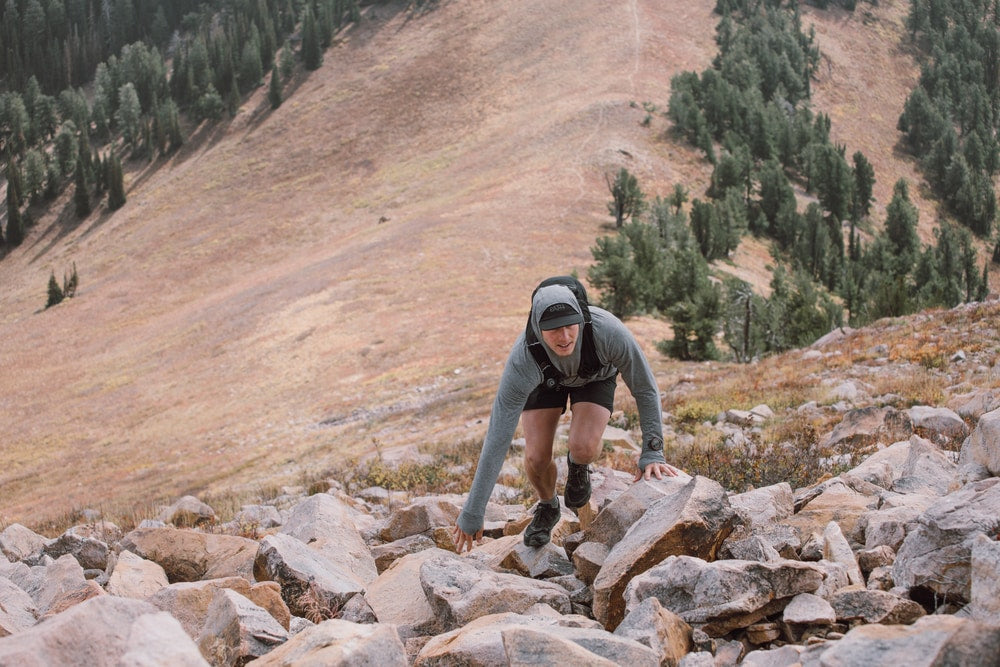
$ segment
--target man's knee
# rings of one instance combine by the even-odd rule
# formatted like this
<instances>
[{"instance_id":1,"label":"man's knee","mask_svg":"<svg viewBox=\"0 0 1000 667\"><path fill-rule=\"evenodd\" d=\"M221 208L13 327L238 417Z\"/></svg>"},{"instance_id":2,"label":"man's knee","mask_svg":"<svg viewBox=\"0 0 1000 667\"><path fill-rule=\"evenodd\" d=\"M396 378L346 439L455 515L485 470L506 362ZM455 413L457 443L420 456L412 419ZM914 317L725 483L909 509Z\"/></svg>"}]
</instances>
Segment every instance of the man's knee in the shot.
<instances>
[{"instance_id":1,"label":"man's knee","mask_svg":"<svg viewBox=\"0 0 1000 667\"><path fill-rule=\"evenodd\" d=\"M589 464L595 462L599 457L602 451L603 439L595 440L583 440L571 441L569 444L570 455L574 463L583 464Z\"/></svg>"}]
</instances>

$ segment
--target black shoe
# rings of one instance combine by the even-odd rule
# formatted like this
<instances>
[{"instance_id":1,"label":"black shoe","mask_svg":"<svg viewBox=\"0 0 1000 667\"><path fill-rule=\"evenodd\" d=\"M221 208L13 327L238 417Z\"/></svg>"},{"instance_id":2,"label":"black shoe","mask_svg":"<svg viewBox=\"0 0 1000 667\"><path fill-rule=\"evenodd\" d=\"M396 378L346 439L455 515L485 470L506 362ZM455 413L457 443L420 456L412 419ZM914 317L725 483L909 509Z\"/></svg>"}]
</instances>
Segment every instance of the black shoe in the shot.
<instances>
[{"instance_id":1,"label":"black shoe","mask_svg":"<svg viewBox=\"0 0 1000 667\"><path fill-rule=\"evenodd\" d=\"M552 530L561 518L561 512L557 497L555 507L539 502L536 506L533 519L525 531L523 537L524 544L529 547L541 547L550 542Z\"/></svg>"},{"instance_id":2,"label":"black shoe","mask_svg":"<svg viewBox=\"0 0 1000 667\"><path fill-rule=\"evenodd\" d=\"M568 474L564 495L566 507L576 509L586 504L589 500L591 496L591 487L589 466L584 464L576 464L570 458L567 452Z\"/></svg>"}]
</instances>

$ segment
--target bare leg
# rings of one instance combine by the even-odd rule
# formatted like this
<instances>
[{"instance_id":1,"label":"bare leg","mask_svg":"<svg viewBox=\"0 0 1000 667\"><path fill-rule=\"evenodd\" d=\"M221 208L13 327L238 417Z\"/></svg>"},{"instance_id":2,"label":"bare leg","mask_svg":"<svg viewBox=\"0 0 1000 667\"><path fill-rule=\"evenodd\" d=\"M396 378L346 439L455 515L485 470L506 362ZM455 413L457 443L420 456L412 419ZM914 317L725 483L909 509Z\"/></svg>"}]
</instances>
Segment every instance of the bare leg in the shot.
<instances>
[{"instance_id":1,"label":"bare leg","mask_svg":"<svg viewBox=\"0 0 1000 667\"><path fill-rule=\"evenodd\" d=\"M602 453L603 435L611 415L610 411L604 407L595 403L579 402L573 405L568 445L571 457L574 463L581 464L589 464L594 462Z\"/></svg>"},{"instance_id":2,"label":"bare leg","mask_svg":"<svg viewBox=\"0 0 1000 667\"><path fill-rule=\"evenodd\" d=\"M549 500L555 496L557 469L552 457L554 439L562 411L559 407L523 411L521 421L526 443L525 460L525 471L540 500Z\"/></svg>"}]
</instances>

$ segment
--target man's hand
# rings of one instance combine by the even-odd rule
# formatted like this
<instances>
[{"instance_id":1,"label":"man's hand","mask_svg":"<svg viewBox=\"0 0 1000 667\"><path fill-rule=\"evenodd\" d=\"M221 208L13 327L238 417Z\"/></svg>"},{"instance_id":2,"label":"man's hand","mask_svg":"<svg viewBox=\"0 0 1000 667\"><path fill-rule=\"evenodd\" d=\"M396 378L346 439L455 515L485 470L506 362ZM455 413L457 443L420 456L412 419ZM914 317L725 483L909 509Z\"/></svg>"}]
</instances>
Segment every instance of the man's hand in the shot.
<instances>
[{"instance_id":1,"label":"man's hand","mask_svg":"<svg viewBox=\"0 0 1000 667\"><path fill-rule=\"evenodd\" d=\"M644 470L640 470L636 475L633 481L636 482L642 479L649 480L654 476L658 479L662 479L664 475L671 477L678 476L682 471L668 464L662 463L651 463L646 466Z\"/></svg>"},{"instance_id":2,"label":"man's hand","mask_svg":"<svg viewBox=\"0 0 1000 667\"><path fill-rule=\"evenodd\" d=\"M465 548L470 552L473 547L481 542L483 535L483 529L481 529L473 536L466 533L459 528L457 524L453 528L452 535L456 548L457 553L461 554Z\"/></svg>"}]
</instances>

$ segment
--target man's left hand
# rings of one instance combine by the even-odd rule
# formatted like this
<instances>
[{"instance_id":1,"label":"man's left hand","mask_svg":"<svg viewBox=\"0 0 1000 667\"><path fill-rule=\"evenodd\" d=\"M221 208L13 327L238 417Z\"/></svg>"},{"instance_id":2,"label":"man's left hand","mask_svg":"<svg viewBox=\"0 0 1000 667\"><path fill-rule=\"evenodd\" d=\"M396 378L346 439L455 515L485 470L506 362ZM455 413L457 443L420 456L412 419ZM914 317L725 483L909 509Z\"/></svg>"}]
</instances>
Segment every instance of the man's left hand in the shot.
<instances>
[{"instance_id":1,"label":"man's left hand","mask_svg":"<svg viewBox=\"0 0 1000 667\"><path fill-rule=\"evenodd\" d=\"M678 476L682 471L666 463L650 463L645 468L637 473L633 481L636 482L641 479L650 480L654 477L661 480L664 476L673 477Z\"/></svg>"}]
</instances>

